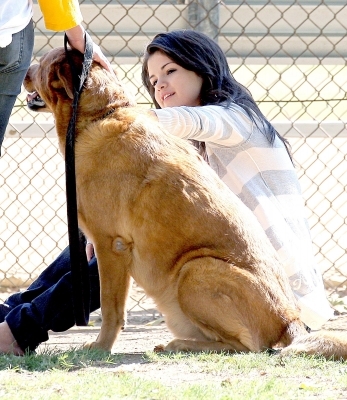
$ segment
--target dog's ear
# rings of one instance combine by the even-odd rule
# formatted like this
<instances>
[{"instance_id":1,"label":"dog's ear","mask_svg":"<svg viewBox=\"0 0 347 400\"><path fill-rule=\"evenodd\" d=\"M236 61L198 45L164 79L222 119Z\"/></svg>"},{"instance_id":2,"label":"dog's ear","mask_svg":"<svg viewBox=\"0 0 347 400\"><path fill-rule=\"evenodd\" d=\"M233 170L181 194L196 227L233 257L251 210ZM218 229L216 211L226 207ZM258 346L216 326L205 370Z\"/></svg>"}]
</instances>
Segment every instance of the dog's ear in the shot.
<instances>
[{"instance_id":1,"label":"dog's ear","mask_svg":"<svg viewBox=\"0 0 347 400\"><path fill-rule=\"evenodd\" d=\"M57 67L55 72L56 76L56 79L52 80L51 85L56 89L64 89L69 98L72 99L74 98L73 88L72 77L70 67L66 64L62 64Z\"/></svg>"}]
</instances>

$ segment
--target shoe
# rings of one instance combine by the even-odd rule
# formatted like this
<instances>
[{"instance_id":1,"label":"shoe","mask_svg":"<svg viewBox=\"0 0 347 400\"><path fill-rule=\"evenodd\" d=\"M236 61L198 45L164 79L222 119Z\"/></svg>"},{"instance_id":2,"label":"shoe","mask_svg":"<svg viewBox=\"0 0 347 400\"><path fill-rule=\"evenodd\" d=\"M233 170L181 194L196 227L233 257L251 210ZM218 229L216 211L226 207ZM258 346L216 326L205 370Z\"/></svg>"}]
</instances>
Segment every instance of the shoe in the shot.
<instances>
[{"instance_id":1,"label":"shoe","mask_svg":"<svg viewBox=\"0 0 347 400\"><path fill-rule=\"evenodd\" d=\"M0 323L3 322L4 322L5 318L7 315L12 309L11 307L4 303L0 304Z\"/></svg>"}]
</instances>

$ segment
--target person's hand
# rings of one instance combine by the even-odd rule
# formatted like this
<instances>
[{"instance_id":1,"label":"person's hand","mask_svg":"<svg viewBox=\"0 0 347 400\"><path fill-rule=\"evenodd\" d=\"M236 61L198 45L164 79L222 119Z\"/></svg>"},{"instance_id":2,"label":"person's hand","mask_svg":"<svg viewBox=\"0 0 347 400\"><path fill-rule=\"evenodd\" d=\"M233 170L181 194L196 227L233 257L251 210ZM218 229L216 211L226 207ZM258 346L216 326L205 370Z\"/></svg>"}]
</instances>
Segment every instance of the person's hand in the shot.
<instances>
[{"instance_id":1,"label":"person's hand","mask_svg":"<svg viewBox=\"0 0 347 400\"><path fill-rule=\"evenodd\" d=\"M88 241L87 242L86 247L86 251L87 261L89 262L94 255L94 248L92 243Z\"/></svg>"},{"instance_id":2,"label":"person's hand","mask_svg":"<svg viewBox=\"0 0 347 400\"><path fill-rule=\"evenodd\" d=\"M69 43L71 47L78 50L83 54L85 50L85 30L81 25L77 25L77 26L66 31L67 38ZM107 70L112 73L114 73L110 63L106 57L102 52L99 46L93 42L93 61L97 62Z\"/></svg>"},{"instance_id":3,"label":"person's hand","mask_svg":"<svg viewBox=\"0 0 347 400\"><path fill-rule=\"evenodd\" d=\"M159 120L156 114L153 110L148 110L148 114L154 119L157 121L159 121Z\"/></svg>"}]
</instances>

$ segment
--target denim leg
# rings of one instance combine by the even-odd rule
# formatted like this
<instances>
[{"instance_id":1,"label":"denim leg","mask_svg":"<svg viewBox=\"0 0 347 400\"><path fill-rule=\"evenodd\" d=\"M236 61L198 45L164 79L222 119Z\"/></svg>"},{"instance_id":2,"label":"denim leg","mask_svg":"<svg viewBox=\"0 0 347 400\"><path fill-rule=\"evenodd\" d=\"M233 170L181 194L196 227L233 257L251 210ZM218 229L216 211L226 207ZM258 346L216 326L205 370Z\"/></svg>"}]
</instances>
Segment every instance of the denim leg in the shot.
<instances>
[{"instance_id":1,"label":"denim leg","mask_svg":"<svg viewBox=\"0 0 347 400\"><path fill-rule=\"evenodd\" d=\"M3 141L6 128L14 105L17 97L21 90L21 86L31 61L34 42L34 34L33 23L31 20L26 28L12 36L12 41L7 47L3 48L0 47L0 156L1 154L1 146Z\"/></svg>"},{"instance_id":2,"label":"denim leg","mask_svg":"<svg viewBox=\"0 0 347 400\"><path fill-rule=\"evenodd\" d=\"M30 287L28 290L18 295L22 303L14 307L6 317L6 320L18 344L23 350L27 349L33 351L41 343L48 340L48 331L51 330L57 332L64 331L70 328L75 324L74 315L72 291L72 284L68 249L65 249L63 253L48 267ZM96 258L94 256L89 263L90 293L90 312L94 311L100 307L100 288L98 270ZM17 294L10 297L6 303L11 306L16 304L13 300L18 301ZM27 301L23 303L23 298Z\"/></svg>"},{"instance_id":3,"label":"denim leg","mask_svg":"<svg viewBox=\"0 0 347 400\"><path fill-rule=\"evenodd\" d=\"M70 272L70 266L69 247L66 247L60 254L38 277L25 291L15 293L7 298L5 302L9 307L13 308L17 306L25 303L29 303L57 283L66 273Z\"/></svg>"}]
</instances>

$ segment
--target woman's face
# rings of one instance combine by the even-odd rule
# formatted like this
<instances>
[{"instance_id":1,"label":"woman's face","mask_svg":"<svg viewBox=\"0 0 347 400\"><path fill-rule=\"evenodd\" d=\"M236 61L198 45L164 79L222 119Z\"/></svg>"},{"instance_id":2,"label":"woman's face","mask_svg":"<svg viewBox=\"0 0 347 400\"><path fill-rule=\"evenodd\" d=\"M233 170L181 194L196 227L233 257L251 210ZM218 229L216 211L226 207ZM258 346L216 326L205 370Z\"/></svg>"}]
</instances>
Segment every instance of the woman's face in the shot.
<instances>
[{"instance_id":1,"label":"woman's face","mask_svg":"<svg viewBox=\"0 0 347 400\"><path fill-rule=\"evenodd\" d=\"M162 52L157 51L148 57L148 73L150 82L154 87L155 95L155 99L161 108L180 106L200 106L200 96L203 80L194 72L186 69L180 66Z\"/></svg>"}]
</instances>

